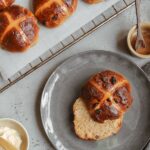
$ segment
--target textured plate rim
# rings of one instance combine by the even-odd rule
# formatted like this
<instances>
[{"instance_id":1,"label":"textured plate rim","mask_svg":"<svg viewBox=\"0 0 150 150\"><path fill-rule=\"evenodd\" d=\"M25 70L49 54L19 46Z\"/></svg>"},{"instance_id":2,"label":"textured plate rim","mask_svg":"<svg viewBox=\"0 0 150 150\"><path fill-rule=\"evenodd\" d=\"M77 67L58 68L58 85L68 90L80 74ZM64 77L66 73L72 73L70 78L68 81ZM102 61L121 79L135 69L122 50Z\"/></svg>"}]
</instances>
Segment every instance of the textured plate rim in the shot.
<instances>
[{"instance_id":1,"label":"textured plate rim","mask_svg":"<svg viewBox=\"0 0 150 150\"><path fill-rule=\"evenodd\" d=\"M150 82L146 74L139 66L126 56L123 54L114 52L107 50L87 50L89 51L80 52L71 56L70 56L64 60L61 64L56 67L51 74L46 82L46 83L43 90L41 97L40 108L40 115L42 123L42 125L46 134L48 138L48 139L54 148L57 150L57 149L52 139L49 135L49 133L47 133L44 125L44 121L42 117L42 111L43 113L42 106L42 101L44 97L45 93L45 92L52 77L53 75L54 77L55 72L58 70L72 59L76 58L76 57L81 55L95 53L99 53L108 55L112 55L118 57L120 57L129 62L139 70L143 75L149 83L150 83ZM150 139L150 136L143 145L141 149L142 150L143 150L148 143Z\"/></svg>"}]
</instances>

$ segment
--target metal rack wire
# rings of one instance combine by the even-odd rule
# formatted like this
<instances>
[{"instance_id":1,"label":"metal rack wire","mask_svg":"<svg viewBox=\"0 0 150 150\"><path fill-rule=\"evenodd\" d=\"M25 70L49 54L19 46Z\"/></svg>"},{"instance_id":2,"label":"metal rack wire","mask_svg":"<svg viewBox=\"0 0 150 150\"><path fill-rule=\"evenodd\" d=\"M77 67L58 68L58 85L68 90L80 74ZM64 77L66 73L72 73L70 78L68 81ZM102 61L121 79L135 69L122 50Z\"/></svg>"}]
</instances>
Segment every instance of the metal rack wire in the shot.
<instances>
[{"instance_id":1,"label":"metal rack wire","mask_svg":"<svg viewBox=\"0 0 150 150\"><path fill-rule=\"evenodd\" d=\"M117 3L101 14L92 20L88 23L72 34L56 45L52 48L50 49L38 58L32 62L27 65L22 69L11 77L12 78L6 79L4 80L0 86L0 93L2 92L17 82L22 79L26 76L34 71L38 68L50 61L61 53L66 50L73 45L82 39L96 30L102 26L107 23L111 20L116 17L123 12L135 4L135 0L122 0Z\"/></svg>"}]
</instances>

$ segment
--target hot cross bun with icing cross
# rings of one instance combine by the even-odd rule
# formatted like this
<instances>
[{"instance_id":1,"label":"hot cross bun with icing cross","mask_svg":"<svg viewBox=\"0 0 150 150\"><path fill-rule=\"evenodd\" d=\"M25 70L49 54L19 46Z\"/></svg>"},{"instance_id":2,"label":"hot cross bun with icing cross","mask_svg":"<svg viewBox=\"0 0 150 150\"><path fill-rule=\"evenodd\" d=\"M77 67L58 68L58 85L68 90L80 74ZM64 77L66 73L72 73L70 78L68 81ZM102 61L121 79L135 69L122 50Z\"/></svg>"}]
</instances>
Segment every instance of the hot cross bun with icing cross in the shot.
<instances>
[{"instance_id":1,"label":"hot cross bun with icing cross","mask_svg":"<svg viewBox=\"0 0 150 150\"><path fill-rule=\"evenodd\" d=\"M73 14L76 9L77 5L77 0L34 0L34 7L35 15L40 22L50 28L52 27L56 27L62 24L67 18Z\"/></svg>"},{"instance_id":2,"label":"hot cross bun with icing cross","mask_svg":"<svg viewBox=\"0 0 150 150\"><path fill-rule=\"evenodd\" d=\"M96 74L89 79L82 89L81 96L84 100L88 110L92 118L97 121L101 123L102 123L106 120L112 120L120 118L127 110L130 106L132 104L131 87L129 82L125 77L118 73L113 71L107 70Z\"/></svg>"},{"instance_id":3,"label":"hot cross bun with icing cross","mask_svg":"<svg viewBox=\"0 0 150 150\"><path fill-rule=\"evenodd\" d=\"M0 0L0 11L12 5L15 0Z\"/></svg>"},{"instance_id":4,"label":"hot cross bun with icing cross","mask_svg":"<svg viewBox=\"0 0 150 150\"><path fill-rule=\"evenodd\" d=\"M37 24L37 21L32 12L27 9L17 5L13 5L0 12L0 43L1 47L8 50L8 51L15 52L20 52L24 51L34 44L35 44L38 38L39 28Z\"/></svg>"}]
</instances>

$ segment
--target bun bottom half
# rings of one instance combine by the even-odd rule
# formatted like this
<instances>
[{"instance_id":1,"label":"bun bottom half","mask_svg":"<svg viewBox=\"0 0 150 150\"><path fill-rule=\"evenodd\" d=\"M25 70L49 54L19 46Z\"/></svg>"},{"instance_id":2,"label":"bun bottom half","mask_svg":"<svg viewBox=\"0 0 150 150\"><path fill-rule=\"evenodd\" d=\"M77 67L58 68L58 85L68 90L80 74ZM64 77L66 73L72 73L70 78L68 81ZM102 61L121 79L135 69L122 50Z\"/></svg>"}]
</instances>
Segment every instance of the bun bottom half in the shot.
<instances>
[{"instance_id":1,"label":"bun bottom half","mask_svg":"<svg viewBox=\"0 0 150 150\"><path fill-rule=\"evenodd\" d=\"M76 135L80 138L84 140L101 140L111 136L118 133L122 126L123 117L122 115L119 119L113 120L107 120L103 123L100 123L93 120L90 115L82 98L78 98L75 102L73 106L74 119L73 124L74 122L74 127Z\"/></svg>"}]
</instances>

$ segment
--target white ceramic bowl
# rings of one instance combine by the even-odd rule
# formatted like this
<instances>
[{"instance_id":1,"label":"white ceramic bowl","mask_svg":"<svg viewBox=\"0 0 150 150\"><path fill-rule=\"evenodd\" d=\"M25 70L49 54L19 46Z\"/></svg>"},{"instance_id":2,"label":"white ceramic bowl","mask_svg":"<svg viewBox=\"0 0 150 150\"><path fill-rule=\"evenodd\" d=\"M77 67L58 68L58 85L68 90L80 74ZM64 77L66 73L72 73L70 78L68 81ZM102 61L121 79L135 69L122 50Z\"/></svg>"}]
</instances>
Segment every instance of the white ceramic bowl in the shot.
<instances>
[{"instance_id":1,"label":"white ceramic bowl","mask_svg":"<svg viewBox=\"0 0 150 150\"><path fill-rule=\"evenodd\" d=\"M127 41L128 46L131 53L136 56L140 58L150 58L150 54L146 55L141 54L136 52L136 51L133 47L131 43L132 39L136 34L137 30L136 31L136 26L137 25L133 26L130 30L128 34ZM142 29L147 28L150 30L150 23L146 22L148 23L142 23L141 25Z\"/></svg>"},{"instance_id":2,"label":"white ceramic bowl","mask_svg":"<svg viewBox=\"0 0 150 150\"><path fill-rule=\"evenodd\" d=\"M27 132L27 131L22 124L17 121L13 119L5 118L1 119L0 120L0 127L8 127L13 129L17 131L20 135L22 140L21 149L22 150L28 150L29 146L29 136Z\"/></svg>"}]
</instances>

